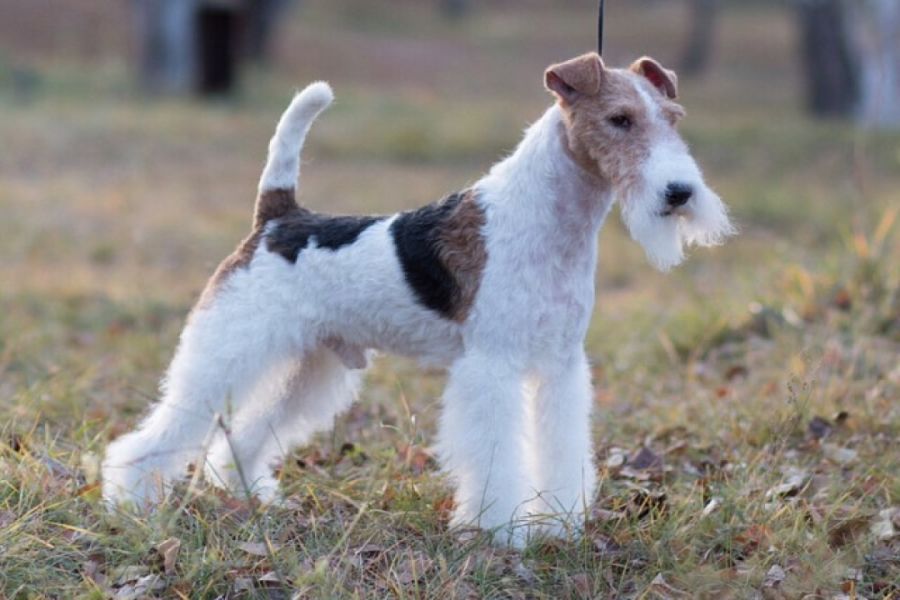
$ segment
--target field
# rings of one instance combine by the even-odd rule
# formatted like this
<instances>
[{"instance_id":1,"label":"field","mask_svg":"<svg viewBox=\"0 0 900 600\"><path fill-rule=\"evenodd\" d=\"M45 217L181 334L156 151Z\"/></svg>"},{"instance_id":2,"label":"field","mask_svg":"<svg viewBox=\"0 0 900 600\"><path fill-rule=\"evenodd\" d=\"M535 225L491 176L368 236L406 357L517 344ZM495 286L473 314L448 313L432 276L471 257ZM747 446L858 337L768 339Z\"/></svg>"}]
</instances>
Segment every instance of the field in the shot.
<instances>
[{"instance_id":1,"label":"field","mask_svg":"<svg viewBox=\"0 0 900 600\"><path fill-rule=\"evenodd\" d=\"M595 438L601 490L582 539L534 544L522 552L495 549L485 535L460 538L446 528L452 493L429 453L444 375L386 356L369 372L360 403L281 467L286 506L265 507L206 488L178 487L170 503L148 518L106 512L99 499L98 463L107 442L132 427L153 399L186 315L212 269L248 230L256 183L274 123L293 89L316 77L330 79L339 100L316 125L306 148L302 203L334 213L387 212L427 203L470 183L516 143L521 131L551 100L540 84L544 67L592 47L592 1L489 3L464 22L443 22L428 3L307 0L285 25L272 68L249 70L238 98L209 102L140 97L133 85L113 22L67 40L79 50L69 54L5 25L0 68L0 598L253 598L900 598L900 136L805 118L791 21L784 9L736 6L725 13L714 67L706 78L680 82L688 115L683 129L709 180L731 207L742 234L720 249L698 251L673 274L655 273L613 215L599 238L598 304L587 342L596 388ZM648 53L671 65L678 57L681 3L619 3L610 14L607 61L619 65Z\"/></svg>"}]
</instances>

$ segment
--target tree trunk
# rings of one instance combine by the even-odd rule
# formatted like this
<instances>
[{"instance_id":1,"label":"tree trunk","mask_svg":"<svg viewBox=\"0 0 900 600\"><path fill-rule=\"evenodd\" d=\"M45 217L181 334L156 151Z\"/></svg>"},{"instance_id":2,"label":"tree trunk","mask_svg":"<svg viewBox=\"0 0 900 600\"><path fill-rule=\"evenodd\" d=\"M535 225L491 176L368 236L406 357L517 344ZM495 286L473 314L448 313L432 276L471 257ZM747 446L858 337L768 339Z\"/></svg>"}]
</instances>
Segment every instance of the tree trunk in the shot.
<instances>
[{"instance_id":1,"label":"tree trunk","mask_svg":"<svg viewBox=\"0 0 900 600\"><path fill-rule=\"evenodd\" d=\"M718 11L720 5L719 0L689 0L690 28L687 44L684 50L680 65L680 73L687 77L703 75L709 66L713 48Z\"/></svg>"},{"instance_id":2,"label":"tree trunk","mask_svg":"<svg viewBox=\"0 0 900 600\"><path fill-rule=\"evenodd\" d=\"M247 25L245 51L247 57L254 61L263 62L269 58L271 47L271 41L275 27L291 0L255 0L249 4L247 11Z\"/></svg>"},{"instance_id":3,"label":"tree trunk","mask_svg":"<svg viewBox=\"0 0 900 600\"><path fill-rule=\"evenodd\" d=\"M864 9L860 13L860 26L857 31L857 39L862 58L862 89L859 118L862 123L876 127L900 129L900 3L896 0L867 0L863 5Z\"/></svg>"},{"instance_id":4,"label":"tree trunk","mask_svg":"<svg viewBox=\"0 0 900 600\"><path fill-rule=\"evenodd\" d=\"M799 0L797 14L801 37L801 51L806 79L807 106L812 113L819 116L852 116L858 106L860 95L859 61L854 52L849 40L847 14L841 0Z\"/></svg>"},{"instance_id":5,"label":"tree trunk","mask_svg":"<svg viewBox=\"0 0 900 600\"><path fill-rule=\"evenodd\" d=\"M139 78L143 87L150 92L183 93L191 91L194 84L196 67L194 37L194 19L196 4L194 0L132 0L137 41Z\"/></svg>"},{"instance_id":6,"label":"tree trunk","mask_svg":"<svg viewBox=\"0 0 900 600\"><path fill-rule=\"evenodd\" d=\"M470 10L470 4L469 0L440 0L440 7L443 14L449 18L461 18Z\"/></svg>"}]
</instances>

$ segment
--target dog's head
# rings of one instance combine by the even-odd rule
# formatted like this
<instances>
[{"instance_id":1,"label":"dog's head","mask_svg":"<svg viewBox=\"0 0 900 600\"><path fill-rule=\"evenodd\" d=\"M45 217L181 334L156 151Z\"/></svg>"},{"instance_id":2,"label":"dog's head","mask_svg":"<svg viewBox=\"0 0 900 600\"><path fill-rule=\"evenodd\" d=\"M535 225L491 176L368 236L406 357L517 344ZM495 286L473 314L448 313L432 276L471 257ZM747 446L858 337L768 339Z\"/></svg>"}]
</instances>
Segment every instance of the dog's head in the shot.
<instances>
[{"instance_id":1,"label":"dog's head","mask_svg":"<svg viewBox=\"0 0 900 600\"><path fill-rule=\"evenodd\" d=\"M660 270L667 270L683 261L685 247L694 244L706 246L719 244L726 237L735 233L721 199L704 183L701 172L677 130L677 125L685 111L675 100L677 93L677 76L651 58L643 57L626 69L607 69L598 53L590 53L550 67L545 71L545 86L557 97L564 119L569 154L578 164L610 185L621 206L623 219L632 237L642 245L650 261Z\"/></svg>"}]
</instances>

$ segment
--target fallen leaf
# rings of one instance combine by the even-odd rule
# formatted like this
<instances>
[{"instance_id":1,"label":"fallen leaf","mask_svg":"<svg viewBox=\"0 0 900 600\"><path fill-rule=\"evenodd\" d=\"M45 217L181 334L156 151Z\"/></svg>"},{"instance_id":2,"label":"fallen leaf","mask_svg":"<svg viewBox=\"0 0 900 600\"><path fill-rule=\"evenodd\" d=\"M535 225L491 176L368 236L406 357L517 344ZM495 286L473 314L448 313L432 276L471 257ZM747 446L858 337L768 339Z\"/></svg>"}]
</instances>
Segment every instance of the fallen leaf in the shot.
<instances>
[{"instance_id":1,"label":"fallen leaf","mask_svg":"<svg viewBox=\"0 0 900 600\"><path fill-rule=\"evenodd\" d=\"M646 447L642 447L639 452L628 460L627 466L637 470L656 469L662 468L663 464L662 458Z\"/></svg>"},{"instance_id":2,"label":"fallen leaf","mask_svg":"<svg viewBox=\"0 0 900 600\"><path fill-rule=\"evenodd\" d=\"M619 469L625 464L626 460L626 455L622 452L617 452L615 453L611 453L607 458L605 462L605 466L609 469Z\"/></svg>"},{"instance_id":3,"label":"fallen leaf","mask_svg":"<svg viewBox=\"0 0 900 600\"><path fill-rule=\"evenodd\" d=\"M136 581L149 573L149 567L142 565L127 565L115 569L111 577L115 581L114 585L119 586L125 585Z\"/></svg>"},{"instance_id":4,"label":"fallen leaf","mask_svg":"<svg viewBox=\"0 0 900 600\"><path fill-rule=\"evenodd\" d=\"M268 571L258 578L257 579L257 583L262 587L278 587L282 585L282 582L276 572L272 571Z\"/></svg>"},{"instance_id":5,"label":"fallen leaf","mask_svg":"<svg viewBox=\"0 0 900 600\"><path fill-rule=\"evenodd\" d=\"M593 592L593 586L590 576L586 573L578 573L569 577L569 580L576 593L578 598L589 599L594 597Z\"/></svg>"},{"instance_id":6,"label":"fallen leaf","mask_svg":"<svg viewBox=\"0 0 900 600\"><path fill-rule=\"evenodd\" d=\"M435 500L432 507L437 516L439 522L443 525L448 525L452 516L453 511L455 507L453 496L448 494Z\"/></svg>"},{"instance_id":7,"label":"fallen leaf","mask_svg":"<svg viewBox=\"0 0 900 600\"><path fill-rule=\"evenodd\" d=\"M788 473L784 482L769 489L764 496L768 499L772 499L795 496L800 492L809 480L809 476L807 472L797 469L791 469Z\"/></svg>"},{"instance_id":8,"label":"fallen leaf","mask_svg":"<svg viewBox=\"0 0 900 600\"><path fill-rule=\"evenodd\" d=\"M437 468L437 463L432 452L421 446L412 444L408 444L401 447L398 451L398 457L409 470L415 475L419 475Z\"/></svg>"},{"instance_id":9,"label":"fallen leaf","mask_svg":"<svg viewBox=\"0 0 900 600\"><path fill-rule=\"evenodd\" d=\"M596 507L590 512L590 520L601 522L619 521L625 518L626 514L620 511L614 511Z\"/></svg>"},{"instance_id":10,"label":"fallen leaf","mask_svg":"<svg viewBox=\"0 0 900 600\"><path fill-rule=\"evenodd\" d=\"M688 593L673 587L666 580L660 572L653 580L647 590L652 596L664 600L672 600L692 597Z\"/></svg>"},{"instance_id":11,"label":"fallen leaf","mask_svg":"<svg viewBox=\"0 0 900 600\"><path fill-rule=\"evenodd\" d=\"M418 552L416 552L400 561L396 568L397 576L397 581L402 585L408 585L420 580L432 569L433 561L427 556Z\"/></svg>"},{"instance_id":12,"label":"fallen leaf","mask_svg":"<svg viewBox=\"0 0 900 600\"><path fill-rule=\"evenodd\" d=\"M165 588L166 584L158 574L150 574L139 578L135 582L128 583L119 588L113 596L114 600L136 600L150 595L155 592Z\"/></svg>"},{"instance_id":13,"label":"fallen leaf","mask_svg":"<svg viewBox=\"0 0 900 600\"><path fill-rule=\"evenodd\" d=\"M163 561L164 571L167 576L171 576L175 574L175 567L181 544L180 539L172 537L162 542L156 546L156 550L159 554Z\"/></svg>"},{"instance_id":14,"label":"fallen leaf","mask_svg":"<svg viewBox=\"0 0 900 600\"><path fill-rule=\"evenodd\" d=\"M539 580L533 569L522 560L520 559L514 561L513 567L512 569L514 574L523 582L531 586L537 585Z\"/></svg>"},{"instance_id":15,"label":"fallen leaf","mask_svg":"<svg viewBox=\"0 0 900 600\"><path fill-rule=\"evenodd\" d=\"M778 565L773 565L767 572L763 584L764 587L776 587L782 583L786 577L786 573L782 567Z\"/></svg>"},{"instance_id":16,"label":"fallen leaf","mask_svg":"<svg viewBox=\"0 0 900 600\"><path fill-rule=\"evenodd\" d=\"M743 532L735 536L735 540L741 547L742 554L746 557L755 552L768 541L770 534L770 529L763 525L754 524Z\"/></svg>"},{"instance_id":17,"label":"fallen leaf","mask_svg":"<svg viewBox=\"0 0 900 600\"><path fill-rule=\"evenodd\" d=\"M261 557L267 557L269 553L267 545L261 542L242 542L237 544L237 548L250 555ZM277 547L273 547L273 550L277 551Z\"/></svg>"},{"instance_id":18,"label":"fallen leaf","mask_svg":"<svg viewBox=\"0 0 900 600\"><path fill-rule=\"evenodd\" d=\"M82 572L86 578L94 582L98 585L102 586L106 583L107 578L103 570L105 563L104 557L101 555L93 556L82 566Z\"/></svg>"},{"instance_id":19,"label":"fallen leaf","mask_svg":"<svg viewBox=\"0 0 900 600\"><path fill-rule=\"evenodd\" d=\"M737 378L746 378L750 372L746 366L740 364L729 367L725 373L725 378L727 381L731 381Z\"/></svg>"},{"instance_id":20,"label":"fallen leaf","mask_svg":"<svg viewBox=\"0 0 900 600\"><path fill-rule=\"evenodd\" d=\"M808 433L815 439L821 439L826 437L832 432L832 424L826 419L815 415L810 421L808 425Z\"/></svg>"},{"instance_id":21,"label":"fallen leaf","mask_svg":"<svg viewBox=\"0 0 900 600\"><path fill-rule=\"evenodd\" d=\"M877 518L872 523L870 527L870 531L879 541L888 541L894 538L897 534L895 527L894 521L899 520L900 510L893 508L889 508L880 511Z\"/></svg>"},{"instance_id":22,"label":"fallen leaf","mask_svg":"<svg viewBox=\"0 0 900 600\"><path fill-rule=\"evenodd\" d=\"M831 461L842 466L846 466L856 462L858 455L857 451L832 444L826 443L822 445L823 454Z\"/></svg>"},{"instance_id":23,"label":"fallen leaf","mask_svg":"<svg viewBox=\"0 0 900 600\"><path fill-rule=\"evenodd\" d=\"M702 516L706 517L713 513L721 504L721 498L713 497L705 506L702 511Z\"/></svg>"},{"instance_id":24,"label":"fallen leaf","mask_svg":"<svg viewBox=\"0 0 900 600\"><path fill-rule=\"evenodd\" d=\"M253 579L249 577L237 577L234 581L233 585L234 591L239 592L252 592L254 589Z\"/></svg>"},{"instance_id":25,"label":"fallen leaf","mask_svg":"<svg viewBox=\"0 0 900 600\"><path fill-rule=\"evenodd\" d=\"M853 543L867 530L871 520L871 516L857 513L835 521L831 523L828 529L828 539L831 546L837 548Z\"/></svg>"}]
</instances>

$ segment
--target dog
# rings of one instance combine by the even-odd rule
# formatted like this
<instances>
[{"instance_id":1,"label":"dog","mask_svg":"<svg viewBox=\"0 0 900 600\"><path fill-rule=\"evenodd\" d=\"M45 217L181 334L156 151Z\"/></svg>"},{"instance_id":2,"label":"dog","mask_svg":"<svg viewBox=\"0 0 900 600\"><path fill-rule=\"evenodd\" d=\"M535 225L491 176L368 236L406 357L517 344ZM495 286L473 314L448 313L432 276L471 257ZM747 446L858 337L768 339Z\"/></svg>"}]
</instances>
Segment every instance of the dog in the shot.
<instances>
[{"instance_id":1,"label":"dog","mask_svg":"<svg viewBox=\"0 0 900 600\"><path fill-rule=\"evenodd\" d=\"M277 125L261 178L251 233L215 272L190 315L161 388L161 399L136 430L111 442L102 465L104 499L111 505L149 506L159 501L192 460L200 459L209 480L236 492L246 488L266 501L276 500L279 486L271 468L287 451L333 423L335 415L352 404L373 351L393 353L449 368L436 447L441 464L456 485L453 525L493 530L499 543L522 546L535 534L562 535L578 526L593 499L595 480L591 435L592 386L584 342L594 304L598 231L616 201L626 226L654 266L665 271L683 261L687 247L716 245L735 232L723 203L708 186L676 127L685 112L677 102L677 76L651 58L641 58L626 69L607 68L598 53L589 53L547 68L543 81L557 101L528 129L516 150L470 188L418 209L389 216L328 216L309 211L294 200L300 172L299 155L313 120L334 100L329 85L315 82L295 97ZM217 425L230 413L227 436Z\"/></svg>"}]
</instances>

